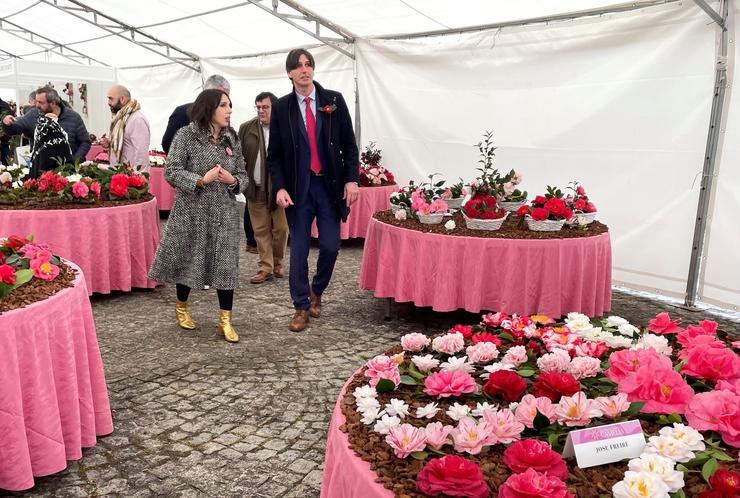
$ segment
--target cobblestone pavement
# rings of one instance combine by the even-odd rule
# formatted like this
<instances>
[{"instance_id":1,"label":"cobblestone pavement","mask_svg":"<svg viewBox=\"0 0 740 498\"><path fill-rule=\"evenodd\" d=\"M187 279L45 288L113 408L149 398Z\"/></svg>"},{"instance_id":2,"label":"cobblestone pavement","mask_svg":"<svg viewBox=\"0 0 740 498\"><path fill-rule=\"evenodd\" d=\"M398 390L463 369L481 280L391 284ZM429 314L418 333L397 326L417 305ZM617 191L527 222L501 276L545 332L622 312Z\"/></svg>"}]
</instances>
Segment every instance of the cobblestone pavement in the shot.
<instances>
[{"instance_id":1,"label":"cobblestone pavement","mask_svg":"<svg viewBox=\"0 0 740 498\"><path fill-rule=\"evenodd\" d=\"M331 285L324 297L325 314L300 335L286 330L292 314L286 278L257 286L246 283L256 270L257 256L243 252L240 272L243 285L235 294L234 323L243 340L237 344L226 343L217 333L218 308L214 290L192 293L191 308L199 329L187 332L179 329L174 320L174 288L168 287L91 298L108 383L115 430L61 473L36 479L36 487L27 492L0 496L78 497L93 496L145 497L149 496L278 497L310 498L319 496L326 431L337 394L347 378L369 358L396 342L402 334L413 331L435 332L459 322L474 323L476 315L461 312L442 314L404 304L393 305L393 320L384 321L384 302L356 288L363 245L356 241L344 243ZM612 311L640 325L666 307L662 304L616 293ZM670 313L692 323L706 317L672 308ZM722 328L740 330L740 325L720 320Z\"/></svg>"}]
</instances>

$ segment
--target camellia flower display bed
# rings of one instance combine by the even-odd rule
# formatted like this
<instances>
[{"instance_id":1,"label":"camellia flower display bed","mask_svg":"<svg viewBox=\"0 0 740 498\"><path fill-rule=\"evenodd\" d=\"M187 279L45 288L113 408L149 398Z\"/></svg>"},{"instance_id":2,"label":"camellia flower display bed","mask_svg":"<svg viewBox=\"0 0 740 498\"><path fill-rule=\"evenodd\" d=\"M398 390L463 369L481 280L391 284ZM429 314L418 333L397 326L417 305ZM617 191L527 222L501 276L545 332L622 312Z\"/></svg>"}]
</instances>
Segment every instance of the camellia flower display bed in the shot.
<instances>
[{"instance_id":1,"label":"camellia flower display bed","mask_svg":"<svg viewBox=\"0 0 740 498\"><path fill-rule=\"evenodd\" d=\"M544 316L509 316L504 313L489 313L475 326L458 325L434 338L416 332L403 336L399 345L369 360L349 382L340 406L347 422L339 429L347 433L351 449L378 474L377 481L400 498L429 496L583 498L682 497L716 498L740 496L740 355L740 338L727 336L710 320L684 327L662 312L641 329L620 317L592 318L572 312L561 323ZM583 469L573 460L561 456L569 431L639 419L647 444L637 458Z\"/></svg>"}]
</instances>

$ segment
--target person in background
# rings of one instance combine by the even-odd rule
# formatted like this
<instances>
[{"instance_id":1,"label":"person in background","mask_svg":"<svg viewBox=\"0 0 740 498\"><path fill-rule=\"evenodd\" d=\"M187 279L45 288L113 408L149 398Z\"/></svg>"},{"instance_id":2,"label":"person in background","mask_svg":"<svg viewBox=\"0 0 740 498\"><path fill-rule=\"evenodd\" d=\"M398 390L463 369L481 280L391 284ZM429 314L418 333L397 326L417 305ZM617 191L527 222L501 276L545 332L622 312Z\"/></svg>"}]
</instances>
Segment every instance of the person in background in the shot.
<instances>
[{"instance_id":1,"label":"person in background","mask_svg":"<svg viewBox=\"0 0 740 498\"><path fill-rule=\"evenodd\" d=\"M116 165L126 163L143 171L149 171L150 126L147 119L140 109L140 104L132 98L128 89L121 85L114 85L109 90L107 96L109 108L113 114L109 136L102 136L99 140L100 145L109 152L109 161L111 165Z\"/></svg>"},{"instance_id":2,"label":"person in background","mask_svg":"<svg viewBox=\"0 0 740 498\"><path fill-rule=\"evenodd\" d=\"M21 115L25 115L27 113L32 109L36 107L36 92L34 91L28 95L28 102L27 104L22 106L21 109Z\"/></svg>"},{"instance_id":3,"label":"person in background","mask_svg":"<svg viewBox=\"0 0 740 498\"><path fill-rule=\"evenodd\" d=\"M230 125L231 101L225 92L215 89L203 90L190 109L192 122L178 131L172 143L165 167L165 178L175 189L175 200L149 273L150 279L176 284L177 299L175 309L179 327L190 330L197 326L189 313L187 301L192 288L202 289L206 286L216 287L220 310L218 326L226 341L238 343L239 337L232 325L233 294L238 282L238 270L241 214L235 196L247 188L248 181L240 145L236 133Z\"/></svg>"},{"instance_id":4,"label":"person in background","mask_svg":"<svg viewBox=\"0 0 740 498\"><path fill-rule=\"evenodd\" d=\"M50 113L57 116L59 125L66 133L73 156L73 160L85 161L85 157L91 146L87 129L80 115L64 103L56 90L50 87L41 87L36 92L36 106L21 117L17 119L13 116L6 116L2 121L5 133L9 135L23 135L27 137L33 137L39 116L43 116ZM34 144L31 142L32 149Z\"/></svg>"},{"instance_id":5,"label":"person in background","mask_svg":"<svg viewBox=\"0 0 740 498\"><path fill-rule=\"evenodd\" d=\"M319 318L322 310L322 294L329 284L340 246L340 219L346 221L350 206L359 197L358 177L359 155L349 111L341 93L324 88L313 80L315 64L313 56L306 49L294 49L289 52L286 61L286 71L293 84L293 91L277 100L272 108L268 154L268 163L277 205L286 209L291 239L289 285L295 311L288 329L297 332L304 330L310 317ZM319 253L316 272L310 286L308 278L308 261L311 227L315 218L319 233Z\"/></svg>"},{"instance_id":6,"label":"person in background","mask_svg":"<svg viewBox=\"0 0 740 498\"><path fill-rule=\"evenodd\" d=\"M257 117L241 125L238 134L246 163L249 185L246 192L248 215L254 228L259 257L259 271L249 280L253 284L259 284L272 279L273 275L278 278L284 277L283 260L286 248L288 235L288 227L284 208L277 206L273 201L271 181L267 167L266 152L269 141L269 130L272 105L278 98L270 92L262 92L255 97L255 108L258 113Z\"/></svg>"},{"instance_id":7,"label":"person in background","mask_svg":"<svg viewBox=\"0 0 740 498\"><path fill-rule=\"evenodd\" d=\"M73 162L73 158L67 135L58 123L58 117L53 111L39 117L37 123L34 133L33 148L31 154L31 159L30 178L38 178L45 171L51 170L63 164L67 164Z\"/></svg>"},{"instance_id":8,"label":"person in background","mask_svg":"<svg viewBox=\"0 0 740 498\"><path fill-rule=\"evenodd\" d=\"M6 134L0 128L0 164L9 165L10 155L10 151L9 142L10 136ZM14 117L15 113L8 102L6 102L0 98L0 120L9 115Z\"/></svg>"}]
</instances>

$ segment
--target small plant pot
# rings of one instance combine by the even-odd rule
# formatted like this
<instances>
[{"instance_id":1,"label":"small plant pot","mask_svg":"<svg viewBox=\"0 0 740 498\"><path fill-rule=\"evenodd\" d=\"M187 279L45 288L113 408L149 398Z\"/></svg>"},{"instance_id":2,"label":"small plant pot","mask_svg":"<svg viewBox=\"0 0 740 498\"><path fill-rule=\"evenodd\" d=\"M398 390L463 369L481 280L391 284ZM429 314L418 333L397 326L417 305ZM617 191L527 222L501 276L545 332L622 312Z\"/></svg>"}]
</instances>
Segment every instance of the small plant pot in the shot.
<instances>
[{"instance_id":1,"label":"small plant pot","mask_svg":"<svg viewBox=\"0 0 740 498\"><path fill-rule=\"evenodd\" d=\"M435 213L426 215L422 214L417 214L419 221L423 224L437 224L441 223L446 213Z\"/></svg>"},{"instance_id":2,"label":"small plant pot","mask_svg":"<svg viewBox=\"0 0 740 498\"><path fill-rule=\"evenodd\" d=\"M502 208L510 212L515 212L522 206L527 203L524 201L501 201L496 204Z\"/></svg>"},{"instance_id":3,"label":"small plant pot","mask_svg":"<svg viewBox=\"0 0 740 498\"><path fill-rule=\"evenodd\" d=\"M454 198L445 200L448 205L449 210L450 209L460 209L464 197L456 197L458 198Z\"/></svg>"},{"instance_id":4,"label":"small plant pot","mask_svg":"<svg viewBox=\"0 0 740 498\"><path fill-rule=\"evenodd\" d=\"M597 212L592 212L588 213L578 213L573 215L573 217L569 220L567 222L568 225L577 226L585 226L591 224L596 218Z\"/></svg>"},{"instance_id":5,"label":"small plant pot","mask_svg":"<svg viewBox=\"0 0 740 498\"><path fill-rule=\"evenodd\" d=\"M564 225L565 220L544 220L540 221L532 219L528 214L525 218L528 226L529 230L536 231L557 231L561 230Z\"/></svg>"},{"instance_id":6,"label":"small plant pot","mask_svg":"<svg viewBox=\"0 0 740 498\"><path fill-rule=\"evenodd\" d=\"M467 228L475 230L483 230L492 231L499 230L509 214L508 211L502 218L494 219L487 219L469 218L463 213Z\"/></svg>"}]
</instances>

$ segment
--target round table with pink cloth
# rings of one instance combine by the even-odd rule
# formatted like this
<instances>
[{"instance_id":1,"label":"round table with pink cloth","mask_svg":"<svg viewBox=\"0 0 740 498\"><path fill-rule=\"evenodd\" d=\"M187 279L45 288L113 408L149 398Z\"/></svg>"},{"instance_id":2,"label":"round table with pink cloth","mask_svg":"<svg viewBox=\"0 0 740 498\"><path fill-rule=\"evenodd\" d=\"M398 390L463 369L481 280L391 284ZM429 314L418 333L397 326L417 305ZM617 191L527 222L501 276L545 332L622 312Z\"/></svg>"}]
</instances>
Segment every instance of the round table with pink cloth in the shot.
<instances>
[{"instance_id":1,"label":"round table with pink cloth","mask_svg":"<svg viewBox=\"0 0 740 498\"><path fill-rule=\"evenodd\" d=\"M78 271L73 287L67 288L48 298L25 307L0 314L0 489L24 490L34 486L34 476L45 476L65 469L69 460L82 458L82 449L96 445L96 437L112 433L113 426L102 360L97 342L95 326L85 281L76 265L64 261Z\"/></svg>"},{"instance_id":2,"label":"round table with pink cloth","mask_svg":"<svg viewBox=\"0 0 740 498\"><path fill-rule=\"evenodd\" d=\"M149 171L150 176L149 181L149 192L155 196L158 210L163 211L168 211L172 209L174 202L174 196L175 192L173 188L166 180L164 176L164 167L151 167Z\"/></svg>"},{"instance_id":3,"label":"round table with pink cloth","mask_svg":"<svg viewBox=\"0 0 740 498\"><path fill-rule=\"evenodd\" d=\"M346 222L342 222L340 226L340 239L345 240L351 238L365 238L371 218L376 212L390 209L390 194L399 190L399 186L395 184L377 187L360 187L358 200L351 207L350 213ZM318 237L318 228L314 220L311 233L311 237L315 238Z\"/></svg>"},{"instance_id":4,"label":"round table with pink cloth","mask_svg":"<svg viewBox=\"0 0 740 498\"><path fill-rule=\"evenodd\" d=\"M0 210L0 234L25 236L33 234L36 240L47 243L56 255L74 262L82 269L88 292L109 293L116 290L129 291L133 288L154 288L158 283L148 279L147 275L160 239L159 218L155 198L140 203L109 207L51 210Z\"/></svg>"},{"instance_id":5,"label":"round table with pink cloth","mask_svg":"<svg viewBox=\"0 0 740 498\"><path fill-rule=\"evenodd\" d=\"M611 309L611 248L609 232L587 237L555 239L510 239L456 236L422 232L393 226L371 218L365 242L359 281L359 288L372 290L377 298L392 298L397 302L411 302L417 306L444 312L462 309L476 313L485 310L524 315L543 314L557 318L574 310L590 316L600 316Z\"/></svg>"}]
</instances>

